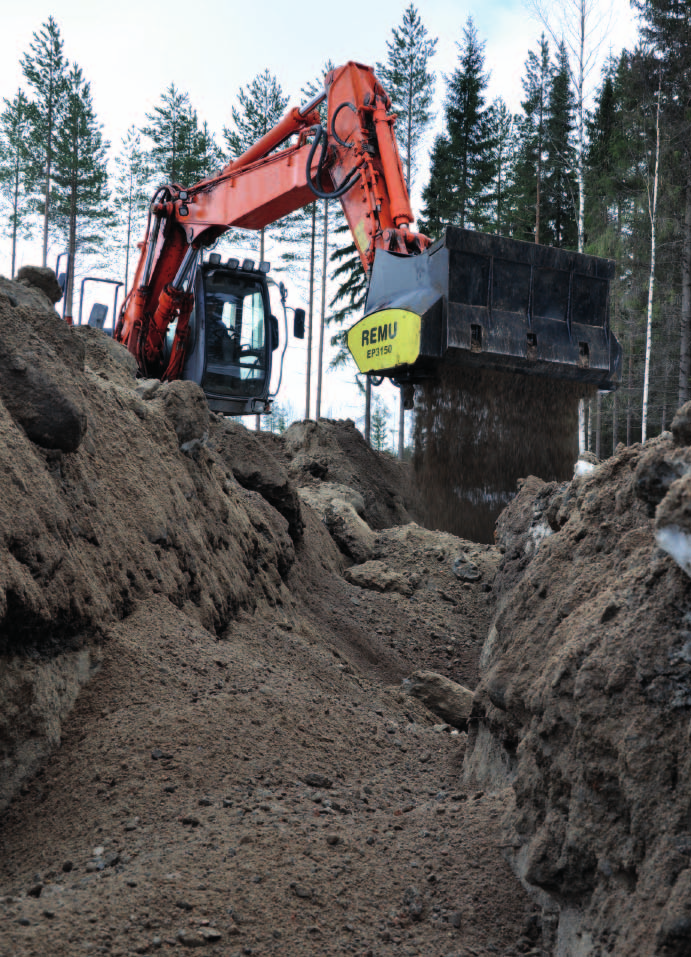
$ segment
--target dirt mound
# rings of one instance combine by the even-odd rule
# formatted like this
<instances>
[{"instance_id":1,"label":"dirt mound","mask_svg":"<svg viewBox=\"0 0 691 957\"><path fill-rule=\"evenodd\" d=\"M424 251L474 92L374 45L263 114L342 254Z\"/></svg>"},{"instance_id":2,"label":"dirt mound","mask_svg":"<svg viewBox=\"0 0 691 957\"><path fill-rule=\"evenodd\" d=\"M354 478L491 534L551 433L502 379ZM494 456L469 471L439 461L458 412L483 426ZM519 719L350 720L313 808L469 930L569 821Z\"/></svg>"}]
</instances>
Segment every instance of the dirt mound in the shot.
<instances>
[{"instance_id":1,"label":"dirt mound","mask_svg":"<svg viewBox=\"0 0 691 957\"><path fill-rule=\"evenodd\" d=\"M661 529L680 526L680 499L689 510L688 474L691 469L691 449L675 444L669 436L631 447L563 486L529 479L498 522L498 542L504 554L495 585L499 606L479 663L481 679L475 700L476 725L466 775L472 779L513 782L515 805L506 819L506 839L517 873L540 894L555 923L552 944L558 954L686 955L691 931L690 831L691 759L688 734L691 694L691 580L658 545Z\"/></svg>"},{"instance_id":2,"label":"dirt mound","mask_svg":"<svg viewBox=\"0 0 691 957\"><path fill-rule=\"evenodd\" d=\"M491 370L446 367L438 380L425 384L416 394L415 445L414 466L421 497L422 520L428 527L443 529L474 541L493 542L495 520L514 495L518 479L534 474L547 481L571 478L578 453L578 401L584 394L582 385Z\"/></svg>"},{"instance_id":3,"label":"dirt mound","mask_svg":"<svg viewBox=\"0 0 691 957\"><path fill-rule=\"evenodd\" d=\"M374 530L411 521L410 509L416 507L409 466L386 453L378 454L370 448L351 420L332 421L321 419L317 423L312 421L293 423L281 438L290 476L298 487L313 487L322 482L339 484L359 492L362 496L364 504L363 517Z\"/></svg>"},{"instance_id":4,"label":"dirt mound","mask_svg":"<svg viewBox=\"0 0 691 957\"><path fill-rule=\"evenodd\" d=\"M132 356L96 329L67 329L52 310L50 297L31 284L47 277L28 273L21 284L0 283L0 365L11 371L0 390L0 465L6 478L0 504L0 897L2 957L107 953L121 956L197 946L210 955L429 954L465 949L477 955L524 953L540 945L540 918L508 867L498 845L498 824L510 792L491 794L460 785L465 736L401 689L401 680L419 671L445 676L472 690L492 604L490 587L499 552L410 525L404 494L406 473L394 460L370 451L351 423L304 423L283 439L251 433L210 413L196 385L135 379ZM346 495L370 542L369 572L345 555L322 521L320 507ZM38 403L32 420L23 411L41 390L26 382L44 383L81 424L69 443L51 447L50 407Z\"/></svg>"}]
</instances>

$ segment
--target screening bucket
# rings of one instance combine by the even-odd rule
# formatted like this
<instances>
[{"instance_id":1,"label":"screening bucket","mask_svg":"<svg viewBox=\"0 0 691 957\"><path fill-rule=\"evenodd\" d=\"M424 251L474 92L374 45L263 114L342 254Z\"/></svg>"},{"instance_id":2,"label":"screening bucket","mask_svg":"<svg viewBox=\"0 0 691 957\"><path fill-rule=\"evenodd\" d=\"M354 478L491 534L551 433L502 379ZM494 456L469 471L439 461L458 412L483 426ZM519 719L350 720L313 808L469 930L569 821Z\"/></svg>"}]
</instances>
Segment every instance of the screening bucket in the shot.
<instances>
[{"instance_id":1,"label":"screening bucket","mask_svg":"<svg viewBox=\"0 0 691 957\"><path fill-rule=\"evenodd\" d=\"M443 237L418 256L403 256L378 249L372 271L364 318L348 331L348 346L361 372L391 377L400 383L417 383L436 376L441 362L496 369L592 384L602 391L616 390L621 380L622 348L610 329L610 283L614 275L614 263L601 258L448 226Z\"/></svg>"}]
</instances>

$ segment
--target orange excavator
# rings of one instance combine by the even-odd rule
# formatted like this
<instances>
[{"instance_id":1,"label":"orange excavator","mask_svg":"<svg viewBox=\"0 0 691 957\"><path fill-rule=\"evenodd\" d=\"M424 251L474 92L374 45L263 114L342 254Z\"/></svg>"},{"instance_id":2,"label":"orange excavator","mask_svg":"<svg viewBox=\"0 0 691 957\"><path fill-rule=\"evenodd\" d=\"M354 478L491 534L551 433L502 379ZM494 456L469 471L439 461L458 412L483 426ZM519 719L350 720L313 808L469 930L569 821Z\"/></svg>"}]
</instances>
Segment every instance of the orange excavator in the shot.
<instances>
[{"instance_id":1,"label":"orange excavator","mask_svg":"<svg viewBox=\"0 0 691 957\"><path fill-rule=\"evenodd\" d=\"M231 226L258 230L319 198L340 199L369 283L365 315L348 333L348 346L361 372L374 376L386 376L404 388L436 375L441 362L454 362L582 381L606 390L617 387L621 369L621 348L609 328L609 286L614 264L592 257L450 227L436 244L412 228L414 220L396 142L390 99L370 68L351 61L327 73L324 92L302 107L293 108L273 129L224 169L192 186L164 185L153 196L147 229L133 283L120 312L113 335L136 357L141 375L168 380L189 378L201 385L212 409L229 415L269 411L272 355L278 345L278 321L271 313L267 263L222 259L218 253L204 254ZM328 119L323 126L317 106L326 98Z\"/></svg>"}]
</instances>

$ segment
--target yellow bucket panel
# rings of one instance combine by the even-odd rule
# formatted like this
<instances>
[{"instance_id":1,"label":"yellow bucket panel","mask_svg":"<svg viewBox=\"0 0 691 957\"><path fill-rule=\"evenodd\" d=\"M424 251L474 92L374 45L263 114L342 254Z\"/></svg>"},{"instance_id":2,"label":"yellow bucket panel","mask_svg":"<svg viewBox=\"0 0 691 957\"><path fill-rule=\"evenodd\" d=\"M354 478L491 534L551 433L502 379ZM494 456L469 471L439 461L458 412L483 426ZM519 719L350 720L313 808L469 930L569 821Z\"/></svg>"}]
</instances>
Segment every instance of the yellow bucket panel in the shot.
<instances>
[{"instance_id":1,"label":"yellow bucket panel","mask_svg":"<svg viewBox=\"0 0 691 957\"><path fill-rule=\"evenodd\" d=\"M407 310L393 308L379 311L366 316L352 327L347 334L348 347L361 373L375 372L413 364L420 354L421 317Z\"/></svg>"}]
</instances>

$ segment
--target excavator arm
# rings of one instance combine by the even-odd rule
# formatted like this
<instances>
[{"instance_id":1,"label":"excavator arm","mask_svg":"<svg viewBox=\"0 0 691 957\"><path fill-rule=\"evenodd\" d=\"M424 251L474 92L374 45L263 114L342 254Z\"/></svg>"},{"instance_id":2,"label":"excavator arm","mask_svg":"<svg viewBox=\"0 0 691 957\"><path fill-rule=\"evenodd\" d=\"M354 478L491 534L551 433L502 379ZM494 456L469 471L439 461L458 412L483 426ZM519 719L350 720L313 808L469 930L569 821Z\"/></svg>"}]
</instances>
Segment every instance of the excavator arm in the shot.
<instances>
[{"instance_id":1,"label":"excavator arm","mask_svg":"<svg viewBox=\"0 0 691 957\"><path fill-rule=\"evenodd\" d=\"M370 272L377 248L405 255L423 252L431 240L411 230L413 218L394 136L390 100L369 67L350 62L326 75L324 93L302 108L293 108L271 131L223 170L186 189L176 184L160 188L152 201L149 222L132 288L122 308L114 335L134 354L143 373L168 380L181 376L188 345L189 317L194 303L190 285L201 250L212 245L231 226L258 230L321 197L340 199L366 273ZM167 332L172 322L176 322L175 340L167 354L164 346ZM316 107L326 97L328 119L324 128ZM297 137L296 143L279 149L290 137Z\"/></svg>"}]
</instances>

